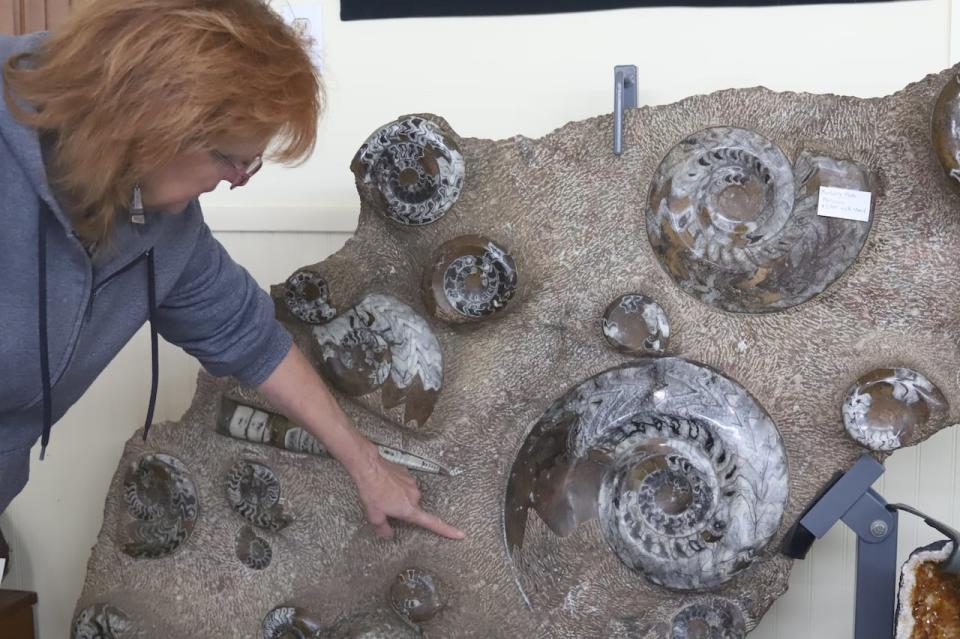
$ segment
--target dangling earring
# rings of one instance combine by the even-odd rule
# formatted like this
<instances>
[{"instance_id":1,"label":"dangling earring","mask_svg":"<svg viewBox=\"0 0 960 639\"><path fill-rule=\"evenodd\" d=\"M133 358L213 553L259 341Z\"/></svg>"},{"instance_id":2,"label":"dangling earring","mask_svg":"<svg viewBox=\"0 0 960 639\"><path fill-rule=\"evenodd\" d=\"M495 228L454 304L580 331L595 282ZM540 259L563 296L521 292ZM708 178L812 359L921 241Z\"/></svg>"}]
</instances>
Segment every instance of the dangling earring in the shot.
<instances>
[{"instance_id":1,"label":"dangling earring","mask_svg":"<svg viewBox=\"0 0 960 639\"><path fill-rule=\"evenodd\" d=\"M141 187L139 183L134 185L129 212L131 222L135 224L145 224L144 208L143 208Z\"/></svg>"}]
</instances>

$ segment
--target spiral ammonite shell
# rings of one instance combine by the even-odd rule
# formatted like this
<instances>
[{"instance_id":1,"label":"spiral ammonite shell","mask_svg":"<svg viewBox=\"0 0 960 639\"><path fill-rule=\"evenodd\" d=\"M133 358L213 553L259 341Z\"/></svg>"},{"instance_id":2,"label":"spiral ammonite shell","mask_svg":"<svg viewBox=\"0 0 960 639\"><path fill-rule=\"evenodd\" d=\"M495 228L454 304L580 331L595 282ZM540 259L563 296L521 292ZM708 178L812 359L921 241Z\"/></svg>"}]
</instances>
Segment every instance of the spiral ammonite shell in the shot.
<instances>
[{"instance_id":1,"label":"spiral ammonite shell","mask_svg":"<svg viewBox=\"0 0 960 639\"><path fill-rule=\"evenodd\" d=\"M361 183L373 185L378 189L384 203L383 212L387 218L402 225L417 226L429 224L440 219L458 199L463 185L465 171L463 158L455 134L446 127L421 116L405 116L384 126L369 137L359 150L351 165L351 169Z\"/></svg>"},{"instance_id":2,"label":"spiral ammonite shell","mask_svg":"<svg viewBox=\"0 0 960 639\"><path fill-rule=\"evenodd\" d=\"M680 609L672 618L669 639L743 639L746 635L746 623L740 607L734 601L718 598L712 598L690 604Z\"/></svg>"},{"instance_id":3,"label":"spiral ammonite shell","mask_svg":"<svg viewBox=\"0 0 960 639\"><path fill-rule=\"evenodd\" d=\"M353 307L329 323L314 328L314 350L319 370L331 384L349 396L360 397L379 391L381 407L388 409L403 406L402 427L413 421L415 428L421 428L430 416L442 386L443 368L442 355L439 342L426 321L409 306L389 295L369 294Z\"/></svg>"},{"instance_id":4,"label":"spiral ammonite shell","mask_svg":"<svg viewBox=\"0 0 960 639\"><path fill-rule=\"evenodd\" d=\"M318 620L309 614L306 610L290 606L280 606L268 612L262 623L262 639L318 639L321 635L321 627Z\"/></svg>"},{"instance_id":5,"label":"spiral ammonite shell","mask_svg":"<svg viewBox=\"0 0 960 639\"><path fill-rule=\"evenodd\" d=\"M272 548L268 542L257 535L250 526L243 526L237 534L236 545L236 555L241 562L248 567L254 570L260 570L264 569L270 565L273 554Z\"/></svg>"},{"instance_id":6,"label":"spiral ammonite shell","mask_svg":"<svg viewBox=\"0 0 960 639\"><path fill-rule=\"evenodd\" d=\"M130 620L124 612L109 604L97 604L87 607L80 611L74 621L72 630L71 639L123 639L131 629Z\"/></svg>"},{"instance_id":7,"label":"spiral ammonite shell","mask_svg":"<svg viewBox=\"0 0 960 639\"><path fill-rule=\"evenodd\" d=\"M235 464L228 474L226 482L226 493L227 499L233 510L254 525L272 531L281 530L292 522L292 517L285 512L280 502L281 484L279 479L269 466L249 460L241 460Z\"/></svg>"},{"instance_id":8,"label":"spiral ammonite shell","mask_svg":"<svg viewBox=\"0 0 960 639\"><path fill-rule=\"evenodd\" d=\"M169 455L157 453L142 456L128 468L124 481L124 494L129 513L139 521L132 523L127 529L132 540L124 545L123 550L128 555L139 558L158 558L171 554L181 547L190 536L199 514L199 504L196 487L185 465L178 459Z\"/></svg>"},{"instance_id":9,"label":"spiral ammonite shell","mask_svg":"<svg viewBox=\"0 0 960 639\"><path fill-rule=\"evenodd\" d=\"M785 453L778 430L758 402L734 381L708 367L681 358L644 358L637 363L611 369L575 387L554 403L530 432L517 457L508 482L504 516L505 536L509 550L515 554L523 545L529 509L533 509L557 536L569 536L579 524L598 516L605 542L623 563L656 584L679 590L698 590L720 585L753 563L779 527L787 499L787 469Z\"/></svg>"},{"instance_id":10,"label":"spiral ammonite shell","mask_svg":"<svg viewBox=\"0 0 960 639\"><path fill-rule=\"evenodd\" d=\"M332 319L336 316L336 311L329 303L329 288L325 279L318 273L308 270L298 270L290 276L286 282L286 293L284 299L288 308L293 315L302 321L309 324L321 324Z\"/></svg>"},{"instance_id":11,"label":"spiral ammonite shell","mask_svg":"<svg viewBox=\"0 0 960 639\"><path fill-rule=\"evenodd\" d=\"M684 291L706 303L731 312L757 313L778 311L808 301L836 280L855 260L869 233L871 223L818 216L819 187L828 186L876 193L876 179L862 164L801 152L793 168L781 149L752 130L718 126L695 133L672 148L662 161L650 185L646 222L649 239L663 267Z\"/></svg>"},{"instance_id":12,"label":"spiral ammonite shell","mask_svg":"<svg viewBox=\"0 0 960 639\"><path fill-rule=\"evenodd\" d=\"M848 434L861 445L876 451L890 451L914 442L920 430L927 422L946 419L948 409L948 402L939 389L921 373L905 368L890 368L871 371L860 378L848 389L842 408L844 425Z\"/></svg>"},{"instance_id":13,"label":"spiral ammonite shell","mask_svg":"<svg viewBox=\"0 0 960 639\"><path fill-rule=\"evenodd\" d=\"M606 340L616 349L627 354L661 354L666 349L670 335L670 325L667 317L661 306L643 294L625 294L615 299L606 309L602 322L602 330Z\"/></svg>"},{"instance_id":14,"label":"spiral ammonite shell","mask_svg":"<svg viewBox=\"0 0 960 639\"><path fill-rule=\"evenodd\" d=\"M440 582L433 574L417 568L408 568L399 574L388 592L388 599L393 609L404 621L417 625L431 620L442 610L445 605Z\"/></svg>"},{"instance_id":15,"label":"spiral ammonite shell","mask_svg":"<svg viewBox=\"0 0 960 639\"><path fill-rule=\"evenodd\" d=\"M436 250L429 266L425 269L422 287L424 302L427 309L440 319L452 322L467 322L485 319L504 309L517 290L518 272L513 259L507 250L491 239L477 235L463 235L444 243Z\"/></svg>"}]
</instances>

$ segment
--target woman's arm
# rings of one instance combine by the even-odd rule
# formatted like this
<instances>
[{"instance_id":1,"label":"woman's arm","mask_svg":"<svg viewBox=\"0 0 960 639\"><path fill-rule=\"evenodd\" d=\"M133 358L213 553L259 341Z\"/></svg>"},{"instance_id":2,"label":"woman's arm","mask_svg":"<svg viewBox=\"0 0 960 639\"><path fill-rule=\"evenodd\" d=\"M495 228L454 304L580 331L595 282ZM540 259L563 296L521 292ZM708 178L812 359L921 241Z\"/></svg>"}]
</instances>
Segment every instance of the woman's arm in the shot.
<instances>
[{"instance_id":1,"label":"woman's arm","mask_svg":"<svg viewBox=\"0 0 960 639\"><path fill-rule=\"evenodd\" d=\"M303 426L320 440L330 453L341 462L356 484L359 497L365 508L367 516L380 537L392 537L392 529L387 520L389 516L415 524L451 539L463 539L464 533L419 507L420 494L415 479L402 467L383 459L375 446L354 428L314 369L295 344L274 371L257 389L291 420Z\"/></svg>"}]
</instances>

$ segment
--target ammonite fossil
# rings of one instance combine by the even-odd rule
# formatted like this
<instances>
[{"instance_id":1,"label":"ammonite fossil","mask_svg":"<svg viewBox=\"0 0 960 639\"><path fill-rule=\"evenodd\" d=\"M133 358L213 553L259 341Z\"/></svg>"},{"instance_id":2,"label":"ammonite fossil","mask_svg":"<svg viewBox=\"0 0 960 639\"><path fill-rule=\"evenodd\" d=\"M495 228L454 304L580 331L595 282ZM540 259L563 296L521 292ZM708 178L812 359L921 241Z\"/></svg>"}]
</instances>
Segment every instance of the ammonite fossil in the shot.
<instances>
[{"instance_id":1,"label":"ammonite fossil","mask_svg":"<svg viewBox=\"0 0 960 639\"><path fill-rule=\"evenodd\" d=\"M615 349L628 354L662 354L666 348L671 334L668 318L659 304L643 294L626 294L617 298L607 307L602 320L602 332L606 339Z\"/></svg>"},{"instance_id":2,"label":"ammonite fossil","mask_svg":"<svg viewBox=\"0 0 960 639\"><path fill-rule=\"evenodd\" d=\"M234 401L225 395L221 399L221 408L216 430L219 434L251 443L264 444L292 452L309 454L324 457L332 457L319 440L306 430L292 423L284 416ZM448 467L437 462L405 450L385 445L374 441L381 456L388 460L414 471L451 476L461 474L458 469Z\"/></svg>"},{"instance_id":3,"label":"ammonite fossil","mask_svg":"<svg viewBox=\"0 0 960 639\"><path fill-rule=\"evenodd\" d=\"M934 150L941 165L955 188L960 188L960 77L956 74L951 74L949 79L939 94L934 107L932 122L932 141Z\"/></svg>"},{"instance_id":4,"label":"ammonite fossil","mask_svg":"<svg viewBox=\"0 0 960 639\"><path fill-rule=\"evenodd\" d=\"M580 524L599 516L601 530L608 546L623 563L656 584L680 590L706 589L722 584L756 560L780 525L787 497L787 463L779 432L763 408L737 383L709 367L679 358L642 358L639 362L606 371L576 386L554 403L530 431L515 461L508 482L504 511L505 541L513 557L522 549L531 508L556 536L570 536ZM537 552L524 553L523 566L538 561Z\"/></svg>"},{"instance_id":5,"label":"ammonite fossil","mask_svg":"<svg viewBox=\"0 0 960 639\"><path fill-rule=\"evenodd\" d=\"M940 570L940 565L949 558L953 550L952 542L939 541L911 553L901 570L898 598L895 639L950 639L960 636L960 575L946 573Z\"/></svg>"},{"instance_id":6,"label":"ammonite fossil","mask_svg":"<svg viewBox=\"0 0 960 639\"><path fill-rule=\"evenodd\" d=\"M743 639L746 635L746 623L742 612L736 603L727 599L714 598L690 604L680 609L672 618L669 639Z\"/></svg>"},{"instance_id":7,"label":"ammonite fossil","mask_svg":"<svg viewBox=\"0 0 960 639\"><path fill-rule=\"evenodd\" d=\"M442 357L439 343L426 321L407 305L388 295L372 294L366 296L356 305L329 323L314 328L315 354L319 370L334 386L349 396L359 398L379 391L381 407L388 410L402 406L402 416L396 421L404 427L411 421L416 429L422 428L431 414L442 385L443 370Z\"/></svg>"},{"instance_id":8,"label":"ammonite fossil","mask_svg":"<svg viewBox=\"0 0 960 639\"><path fill-rule=\"evenodd\" d=\"M931 420L938 421L946 418L948 407L947 400L936 386L920 373L906 368L876 369L862 376L848 390L842 406L843 422L848 434L860 444L876 451L890 451L914 442L920 428Z\"/></svg>"},{"instance_id":9,"label":"ammonite fossil","mask_svg":"<svg viewBox=\"0 0 960 639\"><path fill-rule=\"evenodd\" d=\"M443 244L437 249L424 273L422 287L424 303L429 312L441 319L451 322L466 322L484 319L504 309L517 290L518 272L513 259L505 248L488 238L476 235L466 235L457 237Z\"/></svg>"},{"instance_id":10,"label":"ammonite fossil","mask_svg":"<svg viewBox=\"0 0 960 639\"><path fill-rule=\"evenodd\" d=\"M236 545L236 555L241 562L248 567L255 570L260 570L264 569L270 565L272 559L273 553L271 546L266 540L256 535L252 528L248 526L243 526L237 534Z\"/></svg>"},{"instance_id":11,"label":"ammonite fossil","mask_svg":"<svg viewBox=\"0 0 960 639\"><path fill-rule=\"evenodd\" d=\"M232 509L248 521L256 526L273 531L281 530L292 522L292 517L286 513L280 502L281 482L274 472L266 465L250 460L241 460L234 465L227 475L226 486L226 497Z\"/></svg>"},{"instance_id":12,"label":"ammonite fossil","mask_svg":"<svg viewBox=\"0 0 960 639\"><path fill-rule=\"evenodd\" d=\"M662 161L650 185L646 222L649 239L663 267L684 291L706 303L731 312L757 313L779 311L811 299L840 277L855 260L869 234L870 222L818 216L819 187L824 186L871 192L876 197L876 181L868 169L858 163L800 152L793 167L779 146L750 130L719 126L695 133L673 147Z\"/></svg>"},{"instance_id":13,"label":"ammonite fossil","mask_svg":"<svg viewBox=\"0 0 960 639\"><path fill-rule=\"evenodd\" d=\"M418 625L434 618L444 607L445 603L440 582L433 574L417 568L404 569L397 577L388 592L388 599L394 611L405 621L414 625Z\"/></svg>"},{"instance_id":14,"label":"ammonite fossil","mask_svg":"<svg viewBox=\"0 0 960 639\"><path fill-rule=\"evenodd\" d=\"M82 609L74 621L72 630L71 639L122 639L130 634L131 628L130 620L124 612L110 604L96 604Z\"/></svg>"},{"instance_id":15,"label":"ammonite fossil","mask_svg":"<svg viewBox=\"0 0 960 639\"><path fill-rule=\"evenodd\" d=\"M309 324L321 324L332 319L336 316L336 310L329 304L329 287L321 275L313 271L307 270L298 270L290 276L286 282L286 292L284 299L287 307L293 315L302 321Z\"/></svg>"},{"instance_id":16,"label":"ammonite fossil","mask_svg":"<svg viewBox=\"0 0 960 639\"><path fill-rule=\"evenodd\" d=\"M139 558L159 558L173 553L189 538L199 514L199 505L196 487L185 465L178 459L169 455L158 453L143 455L128 468L124 480L124 493L129 513L138 520L128 526L128 530L131 540L123 546L123 551L128 555Z\"/></svg>"},{"instance_id":17,"label":"ammonite fossil","mask_svg":"<svg viewBox=\"0 0 960 639\"><path fill-rule=\"evenodd\" d=\"M351 164L351 169L361 184L373 185L379 191L383 205L382 212L389 219L400 224L415 226L429 224L441 218L458 199L463 185L465 171L463 158L455 134L443 123L437 123L420 116L413 115L404 117L381 128L369 137L359 150Z\"/></svg>"},{"instance_id":18,"label":"ammonite fossil","mask_svg":"<svg viewBox=\"0 0 960 639\"><path fill-rule=\"evenodd\" d=\"M262 623L262 639L318 639L321 635L321 627L318 620L303 609L290 606L280 606L268 612Z\"/></svg>"}]
</instances>

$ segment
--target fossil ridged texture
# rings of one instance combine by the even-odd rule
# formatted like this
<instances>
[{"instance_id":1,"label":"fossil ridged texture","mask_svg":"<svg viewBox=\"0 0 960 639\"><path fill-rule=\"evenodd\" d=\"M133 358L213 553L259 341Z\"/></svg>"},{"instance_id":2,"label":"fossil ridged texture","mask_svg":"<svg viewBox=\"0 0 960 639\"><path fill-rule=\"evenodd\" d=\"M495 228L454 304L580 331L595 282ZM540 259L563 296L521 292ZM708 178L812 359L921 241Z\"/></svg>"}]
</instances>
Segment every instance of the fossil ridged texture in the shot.
<instances>
[{"instance_id":1,"label":"fossil ridged texture","mask_svg":"<svg viewBox=\"0 0 960 639\"><path fill-rule=\"evenodd\" d=\"M130 622L125 613L112 605L106 604L95 604L80 611L74 621L71 639L122 639L132 635Z\"/></svg>"},{"instance_id":2,"label":"fossil ridged texture","mask_svg":"<svg viewBox=\"0 0 960 639\"><path fill-rule=\"evenodd\" d=\"M415 310L433 331L443 355L443 383L423 436L416 437L416 452L464 470L459 477L419 476L424 507L466 530L467 540L453 543L404 525L390 544L374 537L348 476L338 464L224 437L214 432L221 394L236 391L236 382L202 376L193 405L180 423L155 425L146 444L132 436L121 462L123 469L143 452L170 451L190 467L205 509L189 543L167 561L137 561L122 554L122 470L108 492L103 526L78 604L82 608L121 590L136 595L142 609L125 609L134 620L164 621L174 627L166 636L255 637L266 612L280 604L306 607L332 628L342 619L393 619L384 591L400 571L413 565L428 569L442 581L451 601L427 628L431 637L558 639L628 636L620 627L669 630L681 609L710 597L733 602L750 631L786 588L791 562L777 551L785 532L833 472L849 468L865 450L844 432L839 408L851 382L876 367L903 367L923 372L950 403L946 417L918 428L917 443L957 420L960 405L960 221L960 200L942 171L930 138L930 121L937 94L956 73L952 69L879 99L771 92L763 89L731 90L626 112L624 154L611 154L612 115L569 124L541 139L461 140L468 175L457 203L435 224L408 228L384 220L376 194L362 186L360 226L342 250L312 268L322 273L341 312L370 294L387 294ZM671 319L670 355L708 364L744 388L762 405L781 434L790 472L788 498L780 528L748 567L707 595L655 586L608 550L597 518L559 539L534 513L528 520L523 548L537 551L524 574L539 585L528 609L517 586L503 540L502 507L510 468L529 431L554 401L588 378L637 359L611 350L600 330L600 318L613 297L626 291L641 291L663 307ZM749 129L776 143L790 160L801 151L859 162L881 177L873 223L857 260L821 294L782 312L730 315L685 293L662 268L648 241L644 221L649 186L662 159L682 137L716 125ZM421 301L421 278L436 246L467 233L502 239L522 269L523 291L495 321L453 326L431 318ZM283 493L297 519L277 535L270 568L254 573L235 559L234 540L241 521L223 497L223 481L233 462L253 455L284 479ZM335 391L347 414L372 438L399 449L414 436L384 422L385 411ZM290 320L288 326L301 348L312 353L312 327ZM272 294L281 304L286 287L279 281ZM583 565L584 556L599 547L596 563ZM253 405L269 407L256 393L246 390Z\"/></svg>"},{"instance_id":3,"label":"fossil ridged texture","mask_svg":"<svg viewBox=\"0 0 960 639\"><path fill-rule=\"evenodd\" d=\"M274 471L266 465L250 460L241 460L235 464L228 474L226 480L226 498L235 512L255 526L272 531L278 531L289 525L292 519L280 502L282 484Z\"/></svg>"}]
</instances>

